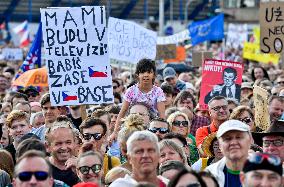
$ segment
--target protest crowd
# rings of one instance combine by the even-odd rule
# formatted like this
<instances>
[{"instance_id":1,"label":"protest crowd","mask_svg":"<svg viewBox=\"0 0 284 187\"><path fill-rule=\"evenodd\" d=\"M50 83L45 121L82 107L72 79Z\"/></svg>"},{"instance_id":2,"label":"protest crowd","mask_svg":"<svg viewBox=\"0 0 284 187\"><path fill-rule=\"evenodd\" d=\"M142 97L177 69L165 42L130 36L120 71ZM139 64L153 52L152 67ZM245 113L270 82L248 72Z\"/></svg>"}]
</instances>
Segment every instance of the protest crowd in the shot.
<instances>
[{"instance_id":1,"label":"protest crowd","mask_svg":"<svg viewBox=\"0 0 284 187\"><path fill-rule=\"evenodd\" d=\"M169 53L176 51L176 45L185 49L185 58L178 64L184 64L187 68L177 68L169 63L161 69L157 64L162 61L156 59L156 44L149 46L147 51L132 58L135 63L133 68L112 66L109 59L111 44L110 39L115 38L114 30L110 30L108 42L105 35L105 27L96 26L96 31L90 29L90 25L86 26L84 19L90 19L90 12L84 8L82 23L72 17L72 11L66 8L54 13L55 9L41 9L41 15L49 15L39 28L43 38L45 57L39 67L35 66L26 71L23 61L28 62L32 55L38 35L34 38L34 43L25 48L25 54L22 60L16 62L5 59L0 60L0 187L23 187L27 186L54 187L197 187L284 187L284 80L283 59L279 58L279 63L266 63L246 58L243 46L224 45L226 38L214 42L206 40L195 45L188 45L188 39L178 42ZM69 37L68 42L56 41L56 28L61 33L60 24L65 16L66 31L72 23L82 29L87 28L85 32L77 32L78 41L72 41ZM41 68L45 68L46 79L37 82L45 82L46 86L31 85L21 86L15 84L26 73ZM108 28L122 24L123 20L119 21L115 18L110 18ZM258 34L251 34L248 39L251 44L257 40ZM4 42L0 45L1 50L8 47L13 48L13 44ZM105 16L101 16L101 26L106 24ZM99 6L96 11L103 14L103 10ZM57 23L53 24L53 16L57 16ZM98 43L87 43L95 38ZM127 61L126 57L121 57L122 61ZM90 65L88 59L95 61ZM155 57L151 57L154 48ZM204 54L210 55L204 59Z\"/></svg>"}]
</instances>

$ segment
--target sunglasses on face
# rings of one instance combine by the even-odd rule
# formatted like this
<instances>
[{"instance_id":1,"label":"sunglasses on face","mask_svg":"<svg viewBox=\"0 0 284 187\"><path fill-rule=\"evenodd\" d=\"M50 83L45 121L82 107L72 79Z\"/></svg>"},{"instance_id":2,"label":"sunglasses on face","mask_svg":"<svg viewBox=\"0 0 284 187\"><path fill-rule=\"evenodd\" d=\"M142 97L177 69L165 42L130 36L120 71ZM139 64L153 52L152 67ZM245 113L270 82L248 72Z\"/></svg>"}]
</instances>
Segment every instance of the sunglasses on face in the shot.
<instances>
[{"instance_id":1,"label":"sunglasses on face","mask_svg":"<svg viewBox=\"0 0 284 187\"><path fill-rule=\"evenodd\" d=\"M273 146L278 147L282 146L284 144L284 140L278 139L276 140L264 140L263 143L263 147L269 147L272 143Z\"/></svg>"},{"instance_id":2,"label":"sunglasses on face","mask_svg":"<svg viewBox=\"0 0 284 187\"><path fill-rule=\"evenodd\" d=\"M200 187L201 185L201 184L197 182L195 183L187 184L187 186L185 187Z\"/></svg>"},{"instance_id":3,"label":"sunglasses on face","mask_svg":"<svg viewBox=\"0 0 284 187\"><path fill-rule=\"evenodd\" d=\"M84 141L85 140L89 140L93 137L94 140L100 140L102 138L102 134L100 133L95 133L93 134L83 134Z\"/></svg>"},{"instance_id":4,"label":"sunglasses on face","mask_svg":"<svg viewBox=\"0 0 284 187\"><path fill-rule=\"evenodd\" d=\"M78 168L80 172L84 175L90 174L89 173L91 169L92 171L92 172L97 174L98 173L101 171L102 167L103 166L99 164L95 164L90 167L88 166L82 166Z\"/></svg>"},{"instance_id":5,"label":"sunglasses on face","mask_svg":"<svg viewBox=\"0 0 284 187\"><path fill-rule=\"evenodd\" d=\"M260 153L256 153L254 154L250 154L248 158L249 162L256 164L262 164L263 161L266 160L271 164L275 166L278 166L283 163L281 163L281 159L280 158L273 155L264 154Z\"/></svg>"},{"instance_id":6,"label":"sunglasses on face","mask_svg":"<svg viewBox=\"0 0 284 187\"><path fill-rule=\"evenodd\" d=\"M153 127L155 128L149 128L148 130L151 132L155 133L159 132L161 134L165 134L169 132L167 128L157 128Z\"/></svg>"},{"instance_id":7,"label":"sunglasses on face","mask_svg":"<svg viewBox=\"0 0 284 187\"><path fill-rule=\"evenodd\" d=\"M18 179L24 182L26 181L30 181L33 175L35 176L36 180L41 181L42 181L46 180L49 176L50 175L46 172L42 171L38 171L34 172L23 172L19 173L17 177L20 178Z\"/></svg>"},{"instance_id":8,"label":"sunglasses on face","mask_svg":"<svg viewBox=\"0 0 284 187\"><path fill-rule=\"evenodd\" d=\"M217 112L218 111L220 111L220 109L226 110L228 107L227 105L222 105L224 106L218 106L211 108L213 110Z\"/></svg>"},{"instance_id":9,"label":"sunglasses on face","mask_svg":"<svg viewBox=\"0 0 284 187\"><path fill-rule=\"evenodd\" d=\"M249 117L245 117L247 118L240 119L238 120L244 123L248 124L252 122L252 119Z\"/></svg>"},{"instance_id":10,"label":"sunglasses on face","mask_svg":"<svg viewBox=\"0 0 284 187\"><path fill-rule=\"evenodd\" d=\"M172 125L174 126L181 127L179 126L188 127L188 121L173 121Z\"/></svg>"}]
</instances>

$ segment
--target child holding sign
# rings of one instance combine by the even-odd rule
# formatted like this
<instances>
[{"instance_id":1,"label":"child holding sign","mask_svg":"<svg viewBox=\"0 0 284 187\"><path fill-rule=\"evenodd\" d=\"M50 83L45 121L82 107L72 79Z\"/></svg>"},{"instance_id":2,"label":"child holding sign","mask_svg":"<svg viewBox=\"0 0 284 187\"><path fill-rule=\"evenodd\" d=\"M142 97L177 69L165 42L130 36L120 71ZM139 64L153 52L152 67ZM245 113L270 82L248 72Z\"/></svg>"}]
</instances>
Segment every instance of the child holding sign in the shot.
<instances>
[{"instance_id":1,"label":"child holding sign","mask_svg":"<svg viewBox=\"0 0 284 187\"><path fill-rule=\"evenodd\" d=\"M129 106L135 103L144 103L148 106L150 110L156 113L159 117L164 118L165 116L165 106L164 101L166 100L163 92L161 88L154 85L154 81L156 76L156 71L155 62L149 59L143 59L138 62L136 68L135 75L138 80L138 83L134 85L127 89L124 98L121 109L116 122L114 132L110 138L111 140L115 136L120 128L120 124L121 118L123 118L129 108Z\"/></svg>"}]
</instances>

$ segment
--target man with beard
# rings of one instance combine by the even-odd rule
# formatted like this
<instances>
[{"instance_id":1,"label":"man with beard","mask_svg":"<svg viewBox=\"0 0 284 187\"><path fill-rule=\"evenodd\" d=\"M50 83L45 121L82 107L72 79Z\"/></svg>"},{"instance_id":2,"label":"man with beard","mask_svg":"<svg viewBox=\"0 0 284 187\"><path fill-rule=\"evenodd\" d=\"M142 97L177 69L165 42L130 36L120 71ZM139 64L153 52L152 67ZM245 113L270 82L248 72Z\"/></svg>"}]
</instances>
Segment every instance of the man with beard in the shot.
<instances>
[{"instance_id":1,"label":"man with beard","mask_svg":"<svg viewBox=\"0 0 284 187\"><path fill-rule=\"evenodd\" d=\"M201 144L202 144L204 139L207 135L217 131L220 125L227 120L228 120L230 114L228 108L228 103L225 97L221 96L216 96L209 101L208 106L209 109L208 109L211 120L211 124L208 126L204 126L197 129L196 134L196 141L197 147L201 152Z\"/></svg>"},{"instance_id":2,"label":"man with beard","mask_svg":"<svg viewBox=\"0 0 284 187\"><path fill-rule=\"evenodd\" d=\"M47 129L45 140L46 138L46 143L47 149L51 156L48 159L52 166L52 174L53 178L64 182L70 186L76 185L79 179L76 174L75 168L71 168L69 164L70 160L75 160L73 151L75 148L75 133L70 122L62 121L56 121L53 126Z\"/></svg>"},{"instance_id":3,"label":"man with beard","mask_svg":"<svg viewBox=\"0 0 284 187\"><path fill-rule=\"evenodd\" d=\"M12 156L14 161L15 161L15 157L16 149L18 145L21 138L31 130L30 120L28 115L26 112L19 110L13 110L8 116L6 122L10 136L13 138L13 142L5 148L6 150L10 152Z\"/></svg>"},{"instance_id":4,"label":"man with beard","mask_svg":"<svg viewBox=\"0 0 284 187\"><path fill-rule=\"evenodd\" d=\"M248 125L240 121L236 120L229 120L221 124L217 132L217 136L219 143L219 147L224 157L216 163L212 164L205 169L214 175L218 182L220 187L228 187L226 186L235 187L240 187L241 183L239 175L241 170L242 170L248 156L248 152L253 141Z\"/></svg>"},{"instance_id":5,"label":"man with beard","mask_svg":"<svg viewBox=\"0 0 284 187\"><path fill-rule=\"evenodd\" d=\"M269 114L270 116L270 120L272 124L275 121L279 120L284 111L284 97L278 96L271 96L269 100L268 107Z\"/></svg>"},{"instance_id":6,"label":"man with beard","mask_svg":"<svg viewBox=\"0 0 284 187\"><path fill-rule=\"evenodd\" d=\"M158 144L158 139L156 135L148 131L137 131L132 134L127 141L127 154L128 160L132 167L132 176L127 175L123 178L120 178L114 181L109 187L128 186L136 186L140 182L148 182L158 187L166 187L166 182L157 177L157 169L159 162L159 158L160 154Z\"/></svg>"}]
</instances>

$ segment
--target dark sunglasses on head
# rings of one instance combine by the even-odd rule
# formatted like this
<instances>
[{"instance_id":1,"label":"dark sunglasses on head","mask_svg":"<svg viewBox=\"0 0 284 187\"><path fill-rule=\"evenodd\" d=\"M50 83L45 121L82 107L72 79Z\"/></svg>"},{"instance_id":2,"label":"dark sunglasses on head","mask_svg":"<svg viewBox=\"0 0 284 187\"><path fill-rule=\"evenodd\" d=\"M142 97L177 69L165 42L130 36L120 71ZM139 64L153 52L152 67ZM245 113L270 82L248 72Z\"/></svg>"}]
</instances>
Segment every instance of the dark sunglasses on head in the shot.
<instances>
[{"instance_id":1,"label":"dark sunglasses on head","mask_svg":"<svg viewBox=\"0 0 284 187\"><path fill-rule=\"evenodd\" d=\"M172 125L175 126L181 126L182 125L184 127L188 127L188 121L173 121Z\"/></svg>"},{"instance_id":2,"label":"dark sunglasses on head","mask_svg":"<svg viewBox=\"0 0 284 187\"><path fill-rule=\"evenodd\" d=\"M243 121L241 122L248 124L252 122L252 119L249 117L245 117L247 118L239 119L239 121Z\"/></svg>"},{"instance_id":3,"label":"dark sunglasses on head","mask_svg":"<svg viewBox=\"0 0 284 187\"><path fill-rule=\"evenodd\" d=\"M85 140L90 140L92 137L96 140L100 140L102 138L102 134L100 133L95 133L93 134L83 134L84 141Z\"/></svg>"},{"instance_id":4,"label":"dark sunglasses on head","mask_svg":"<svg viewBox=\"0 0 284 187\"><path fill-rule=\"evenodd\" d=\"M158 133L164 134L169 132L167 128L156 128L155 127L147 129L151 132L155 133L160 132Z\"/></svg>"},{"instance_id":5,"label":"dark sunglasses on head","mask_svg":"<svg viewBox=\"0 0 284 187\"><path fill-rule=\"evenodd\" d=\"M264 140L263 143L263 147L268 147L272 144L274 145L272 146L278 147L282 146L284 142L284 140L278 139L274 140Z\"/></svg>"},{"instance_id":6,"label":"dark sunglasses on head","mask_svg":"<svg viewBox=\"0 0 284 187\"><path fill-rule=\"evenodd\" d=\"M88 166L82 166L78 168L80 172L84 175L89 174L90 170L92 170L92 172L97 174L98 173L101 171L102 167L103 166L99 164L95 164L90 167Z\"/></svg>"},{"instance_id":7,"label":"dark sunglasses on head","mask_svg":"<svg viewBox=\"0 0 284 187\"><path fill-rule=\"evenodd\" d=\"M36 179L36 180L41 181L42 181L46 180L49 176L50 175L46 172L42 171L37 171L35 172L20 172L17 177L20 179L18 180L25 181L30 181L32 177L32 175L34 175Z\"/></svg>"},{"instance_id":8,"label":"dark sunglasses on head","mask_svg":"<svg viewBox=\"0 0 284 187\"><path fill-rule=\"evenodd\" d=\"M249 162L256 164L262 164L263 161L266 160L271 164L275 166L278 166L283 163L281 163L281 159L280 158L273 155L271 155L260 153L257 153L253 154L249 154L248 158Z\"/></svg>"}]
</instances>

